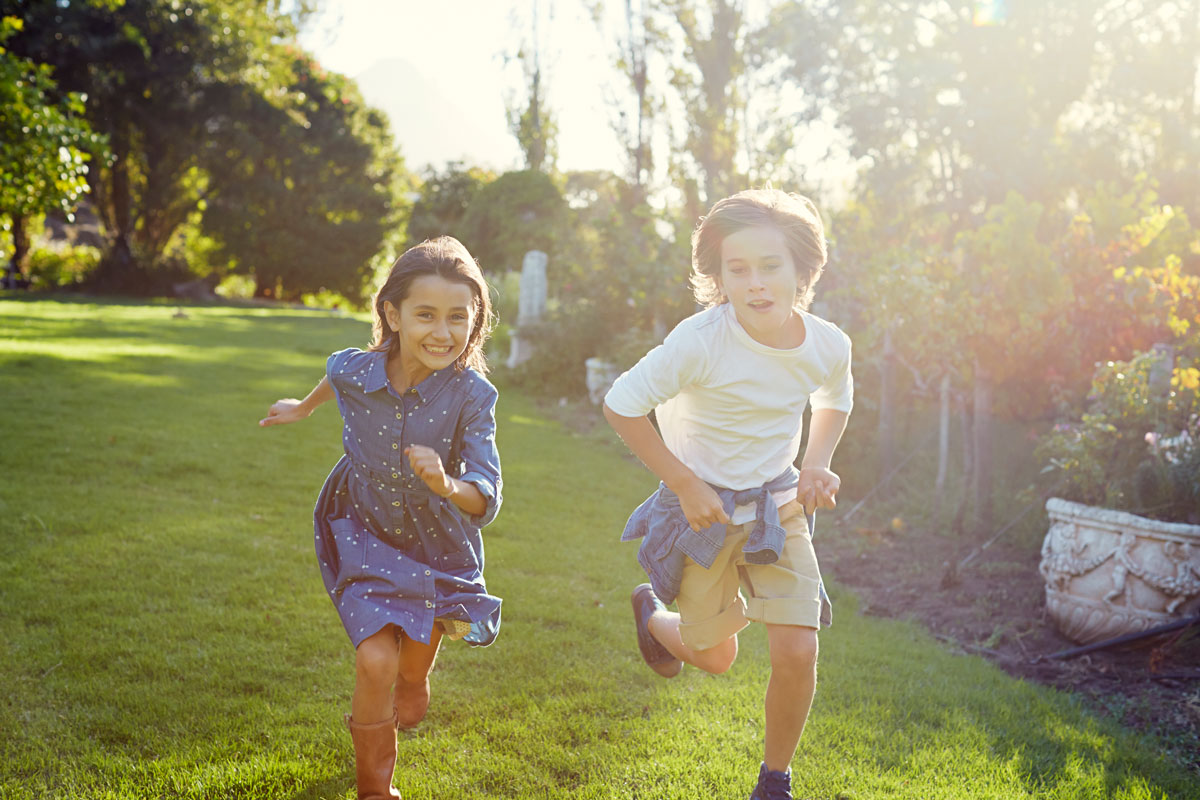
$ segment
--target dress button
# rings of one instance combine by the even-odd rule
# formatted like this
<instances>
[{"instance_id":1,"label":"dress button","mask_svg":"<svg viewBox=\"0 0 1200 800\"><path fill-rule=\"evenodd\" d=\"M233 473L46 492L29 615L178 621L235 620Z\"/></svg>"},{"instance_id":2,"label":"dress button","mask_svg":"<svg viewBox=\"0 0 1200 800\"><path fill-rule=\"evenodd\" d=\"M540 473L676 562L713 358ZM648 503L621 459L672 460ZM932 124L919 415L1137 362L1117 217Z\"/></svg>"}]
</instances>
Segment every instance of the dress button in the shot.
<instances>
[{"instance_id":1,"label":"dress button","mask_svg":"<svg viewBox=\"0 0 1200 800\"><path fill-rule=\"evenodd\" d=\"M402 419L403 415L403 414L398 412L397 414L396 412L396 419Z\"/></svg>"},{"instance_id":2,"label":"dress button","mask_svg":"<svg viewBox=\"0 0 1200 800\"><path fill-rule=\"evenodd\" d=\"M398 507L402 504L401 503L400 501L393 501L392 504L393 506Z\"/></svg>"},{"instance_id":3,"label":"dress button","mask_svg":"<svg viewBox=\"0 0 1200 800\"><path fill-rule=\"evenodd\" d=\"M402 534L402 530L401 528L397 528L393 530L397 536L398 535Z\"/></svg>"},{"instance_id":4,"label":"dress button","mask_svg":"<svg viewBox=\"0 0 1200 800\"><path fill-rule=\"evenodd\" d=\"M392 472L391 475L393 478L397 478L399 477L398 473L394 472Z\"/></svg>"},{"instance_id":5,"label":"dress button","mask_svg":"<svg viewBox=\"0 0 1200 800\"><path fill-rule=\"evenodd\" d=\"M431 575L431 571L429 570L425 570L425 574L426 576L430 576Z\"/></svg>"},{"instance_id":6,"label":"dress button","mask_svg":"<svg viewBox=\"0 0 1200 800\"><path fill-rule=\"evenodd\" d=\"M398 449L398 443L393 442L392 445L392 449L394 450Z\"/></svg>"},{"instance_id":7,"label":"dress button","mask_svg":"<svg viewBox=\"0 0 1200 800\"><path fill-rule=\"evenodd\" d=\"M432 602L427 600L426 603L425 602L427 608L432 608L433 606Z\"/></svg>"}]
</instances>

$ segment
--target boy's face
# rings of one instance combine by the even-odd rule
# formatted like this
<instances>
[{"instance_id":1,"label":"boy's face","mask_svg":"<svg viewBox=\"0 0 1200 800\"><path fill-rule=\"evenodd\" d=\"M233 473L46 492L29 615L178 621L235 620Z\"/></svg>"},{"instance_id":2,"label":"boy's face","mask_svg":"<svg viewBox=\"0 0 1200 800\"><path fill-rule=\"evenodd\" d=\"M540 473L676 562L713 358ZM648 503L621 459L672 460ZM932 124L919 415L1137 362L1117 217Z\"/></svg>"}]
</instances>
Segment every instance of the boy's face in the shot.
<instances>
[{"instance_id":1,"label":"boy's face","mask_svg":"<svg viewBox=\"0 0 1200 800\"><path fill-rule=\"evenodd\" d=\"M741 325L755 340L772 347L785 348L798 346L803 340L803 324L793 310L799 284L796 268L782 231L770 226L756 226L742 229L726 237L721 244L721 269L717 284L730 302Z\"/></svg>"}]
</instances>

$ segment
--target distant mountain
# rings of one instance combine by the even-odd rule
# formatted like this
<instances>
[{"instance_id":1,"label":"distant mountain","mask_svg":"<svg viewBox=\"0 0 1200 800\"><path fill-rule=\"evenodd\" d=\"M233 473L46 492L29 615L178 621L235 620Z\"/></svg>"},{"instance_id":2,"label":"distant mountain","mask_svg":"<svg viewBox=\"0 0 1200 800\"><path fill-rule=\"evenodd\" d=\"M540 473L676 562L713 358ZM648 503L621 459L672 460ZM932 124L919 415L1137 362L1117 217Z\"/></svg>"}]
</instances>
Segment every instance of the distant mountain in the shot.
<instances>
[{"instance_id":1,"label":"distant mountain","mask_svg":"<svg viewBox=\"0 0 1200 800\"><path fill-rule=\"evenodd\" d=\"M388 115L395 138L409 168L415 170L431 162L441 167L447 160L462 160L469 164L486 166L499 170L513 168L519 156L516 144L506 127L503 98L478 94L479 86L461 85L465 77L447 75L441 79L432 68L428 74L402 58L379 60L354 78L367 102ZM452 84L455 77L461 84L458 88Z\"/></svg>"}]
</instances>

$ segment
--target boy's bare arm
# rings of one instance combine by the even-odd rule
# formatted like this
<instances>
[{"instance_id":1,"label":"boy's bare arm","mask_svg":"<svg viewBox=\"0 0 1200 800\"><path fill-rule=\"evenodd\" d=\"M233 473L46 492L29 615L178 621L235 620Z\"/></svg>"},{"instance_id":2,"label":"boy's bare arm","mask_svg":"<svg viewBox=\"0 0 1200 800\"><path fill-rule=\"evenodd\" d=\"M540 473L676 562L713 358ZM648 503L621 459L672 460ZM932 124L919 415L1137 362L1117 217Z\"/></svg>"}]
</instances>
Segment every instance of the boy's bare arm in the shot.
<instances>
[{"instance_id":1,"label":"boy's bare arm","mask_svg":"<svg viewBox=\"0 0 1200 800\"><path fill-rule=\"evenodd\" d=\"M266 417L259 422L260 427L297 422L309 416L316 408L334 397L334 392L327 377L323 378L303 400L292 398L281 399L271 406Z\"/></svg>"},{"instance_id":2,"label":"boy's bare arm","mask_svg":"<svg viewBox=\"0 0 1200 800\"><path fill-rule=\"evenodd\" d=\"M728 523L729 519L716 492L673 454L667 447L647 417L625 417L613 411L605 404L602 409L606 419L635 455L670 489L679 497L681 506L693 530L699 530L717 522Z\"/></svg>"},{"instance_id":3,"label":"boy's bare arm","mask_svg":"<svg viewBox=\"0 0 1200 800\"><path fill-rule=\"evenodd\" d=\"M833 508L836 504L836 494L840 486L840 477L831 471L830 467L833 454L847 425L848 413L832 409L815 409L811 415L808 440L801 466L800 482L798 488L798 498L809 512L819 508Z\"/></svg>"}]
</instances>

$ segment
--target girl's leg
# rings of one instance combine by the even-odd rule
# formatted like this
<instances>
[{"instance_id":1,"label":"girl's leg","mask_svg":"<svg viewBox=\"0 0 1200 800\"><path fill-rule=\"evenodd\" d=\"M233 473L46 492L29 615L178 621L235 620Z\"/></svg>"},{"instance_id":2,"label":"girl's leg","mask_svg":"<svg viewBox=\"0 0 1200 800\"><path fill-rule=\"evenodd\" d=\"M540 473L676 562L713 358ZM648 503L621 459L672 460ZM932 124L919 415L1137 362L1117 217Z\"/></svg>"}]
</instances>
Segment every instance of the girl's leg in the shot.
<instances>
[{"instance_id":1,"label":"girl's leg","mask_svg":"<svg viewBox=\"0 0 1200 800\"><path fill-rule=\"evenodd\" d=\"M685 662L710 673L720 674L728 670L736 658L738 650L738 642L736 634L732 636L714 647L702 650L693 649L684 644L679 632L680 617L678 613L667 611L660 608L651 615L647 624L653 636L673 655Z\"/></svg>"},{"instance_id":2,"label":"girl's leg","mask_svg":"<svg viewBox=\"0 0 1200 800\"><path fill-rule=\"evenodd\" d=\"M402 631L398 631L399 647L399 661L395 672L394 707L398 727L403 728L415 727L424 717L429 704L430 690L428 677L433 667L439 648L442 635L440 627L435 623L430 643L424 644L411 638Z\"/></svg>"},{"instance_id":3,"label":"girl's leg","mask_svg":"<svg viewBox=\"0 0 1200 800\"><path fill-rule=\"evenodd\" d=\"M361 642L356 650L356 680L351 709L353 721L365 725L390 720L389 694L397 673L401 659L394 626L389 625Z\"/></svg>"},{"instance_id":4,"label":"girl's leg","mask_svg":"<svg viewBox=\"0 0 1200 800\"><path fill-rule=\"evenodd\" d=\"M346 721L354 744L357 793L358 800L400 800L400 795L391 784L397 756L397 745L394 724L394 713L389 704L389 694L400 660L394 626L390 625L361 642L356 650L356 680L352 703L352 712Z\"/></svg>"},{"instance_id":5,"label":"girl's leg","mask_svg":"<svg viewBox=\"0 0 1200 800\"><path fill-rule=\"evenodd\" d=\"M791 625L780 625L767 623L770 650L771 672L765 699L765 730L764 763L769 770L782 772L787 770L802 734L815 692L818 645L817 631L813 628Z\"/></svg>"}]
</instances>

